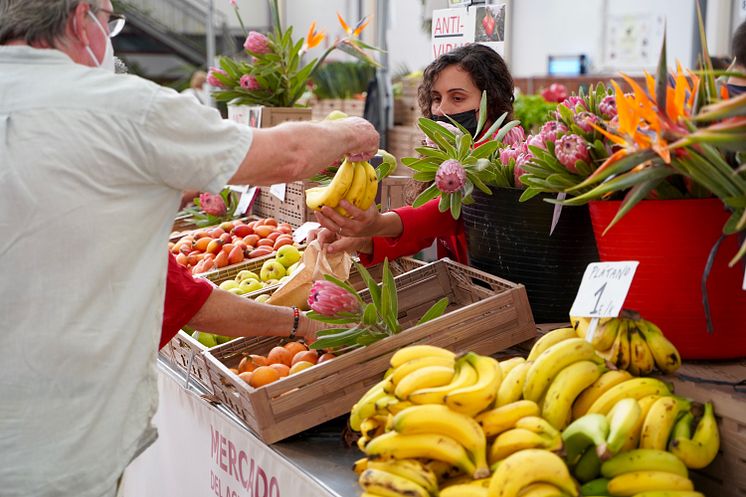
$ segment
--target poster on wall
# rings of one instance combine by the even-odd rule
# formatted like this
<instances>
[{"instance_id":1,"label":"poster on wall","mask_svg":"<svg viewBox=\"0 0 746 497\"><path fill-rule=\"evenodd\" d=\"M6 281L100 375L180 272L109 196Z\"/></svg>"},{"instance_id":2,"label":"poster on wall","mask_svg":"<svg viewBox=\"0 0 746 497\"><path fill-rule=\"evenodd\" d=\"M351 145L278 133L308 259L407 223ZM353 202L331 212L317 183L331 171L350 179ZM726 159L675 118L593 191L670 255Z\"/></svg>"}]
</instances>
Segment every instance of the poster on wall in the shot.
<instances>
[{"instance_id":1,"label":"poster on wall","mask_svg":"<svg viewBox=\"0 0 746 497\"><path fill-rule=\"evenodd\" d=\"M433 59L458 47L474 42L483 44L492 48L501 55L505 57L505 45L507 8L506 3L435 10L433 14L431 37L432 53Z\"/></svg>"},{"instance_id":2,"label":"poster on wall","mask_svg":"<svg viewBox=\"0 0 746 497\"><path fill-rule=\"evenodd\" d=\"M665 22L664 15L653 13L645 14L623 15L609 15L606 19L606 23L604 51L604 66L622 69L639 69L654 68L658 60L660 48L660 41L663 37Z\"/></svg>"}]
</instances>

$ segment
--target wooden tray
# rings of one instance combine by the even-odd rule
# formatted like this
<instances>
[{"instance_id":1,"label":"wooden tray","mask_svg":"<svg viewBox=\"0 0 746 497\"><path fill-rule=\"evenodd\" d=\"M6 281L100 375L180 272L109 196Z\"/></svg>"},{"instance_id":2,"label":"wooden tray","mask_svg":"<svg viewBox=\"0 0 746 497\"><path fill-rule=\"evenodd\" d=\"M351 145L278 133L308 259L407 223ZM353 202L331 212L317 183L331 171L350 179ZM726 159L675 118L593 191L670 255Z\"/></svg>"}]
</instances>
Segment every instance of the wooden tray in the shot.
<instances>
[{"instance_id":1,"label":"wooden tray","mask_svg":"<svg viewBox=\"0 0 746 497\"><path fill-rule=\"evenodd\" d=\"M415 269L395 278L399 302L399 319L404 329L401 333L260 388L253 389L230 371L245 354L263 354L279 343L278 338L240 339L214 348L203 354L216 401L224 404L239 417L266 443L273 443L346 413L368 388L380 380L394 352L403 347L417 343L426 343L447 348L457 352L470 350L483 354L491 354L535 337L536 330L524 287L444 259ZM444 315L427 323L414 325L433 303L445 296L449 298L449 305ZM364 299L370 299L366 289L360 293Z\"/></svg>"}]
</instances>

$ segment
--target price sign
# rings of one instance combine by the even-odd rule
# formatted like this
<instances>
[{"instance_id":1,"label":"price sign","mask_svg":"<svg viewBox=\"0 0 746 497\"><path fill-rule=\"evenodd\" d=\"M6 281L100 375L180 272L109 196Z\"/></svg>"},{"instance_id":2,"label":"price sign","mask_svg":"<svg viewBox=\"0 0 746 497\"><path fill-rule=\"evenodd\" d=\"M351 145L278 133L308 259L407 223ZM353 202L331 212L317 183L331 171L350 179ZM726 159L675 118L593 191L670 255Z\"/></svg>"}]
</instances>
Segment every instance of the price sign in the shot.
<instances>
[{"instance_id":1,"label":"price sign","mask_svg":"<svg viewBox=\"0 0 746 497\"><path fill-rule=\"evenodd\" d=\"M576 297L570 312L572 316L597 318L608 317L617 317L621 310L636 270L640 261L621 261L617 262L592 263L587 266Z\"/></svg>"},{"instance_id":2,"label":"price sign","mask_svg":"<svg viewBox=\"0 0 746 497\"><path fill-rule=\"evenodd\" d=\"M257 189L256 187L246 187L245 191L241 193L241 197L240 198L236 209L233 216L243 215L248 209L251 205L256 195Z\"/></svg>"},{"instance_id":3,"label":"price sign","mask_svg":"<svg viewBox=\"0 0 746 497\"><path fill-rule=\"evenodd\" d=\"M317 222L309 222L304 223L293 232L293 239L294 243L300 243L306 239L309 232L320 227L320 224Z\"/></svg>"},{"instance_id":4,"label":"price sign","mask_svg":"<svg viewBox=\"0 0 746 497\"><path fill-rule=\"evenodd\" d=\"M285 202L286 192L286 186L285 182L280 184L275 184L270 186L270 193L276 197L282 202Z\"/></svg>"}]
</instances>

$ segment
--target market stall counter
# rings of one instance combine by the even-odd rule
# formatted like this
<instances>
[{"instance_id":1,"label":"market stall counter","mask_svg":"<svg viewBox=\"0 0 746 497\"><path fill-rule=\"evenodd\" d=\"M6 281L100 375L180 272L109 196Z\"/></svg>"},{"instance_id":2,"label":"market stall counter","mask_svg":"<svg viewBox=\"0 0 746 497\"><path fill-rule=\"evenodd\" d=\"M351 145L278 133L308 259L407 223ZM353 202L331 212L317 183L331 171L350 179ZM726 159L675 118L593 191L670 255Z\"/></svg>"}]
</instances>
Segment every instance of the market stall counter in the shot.
<instances>
[{"instance_id":1,"label":"market stall counter","mask_svg":"<svg viewBox=\"0 0 746 497\"><path fill-rule=\"evenodd\" d=\"M159 408L153 422L158 427L159 439L132 462L124 474L122 496L127 497L150 497L161 496L202 497L213 495L220 497L345 497L358 494L357 476L351 469L354 460L361 456L358 448L345 448L341 438L341 421L324 425L271 446L263 443L237 418L221 406L216 406L203 399L204 390L191 384L185 389L184 377L160 361L158 367Z\"/></svg>"}]
</instances>

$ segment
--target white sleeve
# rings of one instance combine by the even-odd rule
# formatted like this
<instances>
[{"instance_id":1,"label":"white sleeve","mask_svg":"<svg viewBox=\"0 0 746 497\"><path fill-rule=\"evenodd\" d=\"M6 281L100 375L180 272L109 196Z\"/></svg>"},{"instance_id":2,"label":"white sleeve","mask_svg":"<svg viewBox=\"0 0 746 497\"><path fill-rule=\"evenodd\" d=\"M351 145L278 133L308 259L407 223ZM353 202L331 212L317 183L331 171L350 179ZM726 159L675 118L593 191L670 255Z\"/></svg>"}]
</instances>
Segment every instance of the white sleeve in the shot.
<instances>
[{"instance_id":1,"label":"white sleeve","mask_svg":"<svg viewBox=\"0 0 746 497\"><path fill-rule=\"evenodd\" d=\"M147 169L156 179L178 190L219 191L236 172L251 145L252 139L251 128L223 119L217 110L200 104L191 96L179 94L173 90L163 88L156 92L148 109L143 129L143 146L146 152Z\"/></svg>"}]
</instances>

